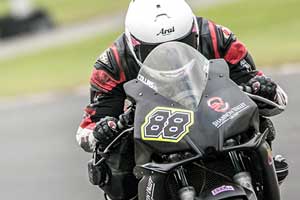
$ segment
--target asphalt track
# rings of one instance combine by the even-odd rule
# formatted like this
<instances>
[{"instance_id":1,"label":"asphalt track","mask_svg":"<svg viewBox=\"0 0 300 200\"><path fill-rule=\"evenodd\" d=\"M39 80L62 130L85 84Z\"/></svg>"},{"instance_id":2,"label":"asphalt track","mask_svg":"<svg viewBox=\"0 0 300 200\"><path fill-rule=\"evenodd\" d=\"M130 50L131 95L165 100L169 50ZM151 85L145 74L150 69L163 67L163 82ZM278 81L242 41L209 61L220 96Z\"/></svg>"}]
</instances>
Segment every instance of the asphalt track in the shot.
<instances>
[{"instance_id":1,"label":"asphalt track","mask_svg":"<svg viewBox=\"0 0 300 200\"><path fill-rule=\"evenodd\" d=\"M75 133L82 116L82 110L88 100L87 91L82 92L72 92L69 94L44 95L10 101L0 101L0 117L1 131L0 150L1 154L0 159L0 191L1 199L12 200L73 200L102 199L101 192L95 187L88 183L86 163L91 158L90 154L83 152L77 145L75 138ZM300 74L294 73L287 75L279 76L275 74L273 78L279 82L288 93L290 102L287 111L274 119L278 133L274 151L284 154L288 158L291 168L290 176L282 188L282 199L296 199L299 190L300 164L299 150L300 138L299 134L300 126L298 119L300 97L299 90L299 80Z\"/></svg>"}]
</instances>

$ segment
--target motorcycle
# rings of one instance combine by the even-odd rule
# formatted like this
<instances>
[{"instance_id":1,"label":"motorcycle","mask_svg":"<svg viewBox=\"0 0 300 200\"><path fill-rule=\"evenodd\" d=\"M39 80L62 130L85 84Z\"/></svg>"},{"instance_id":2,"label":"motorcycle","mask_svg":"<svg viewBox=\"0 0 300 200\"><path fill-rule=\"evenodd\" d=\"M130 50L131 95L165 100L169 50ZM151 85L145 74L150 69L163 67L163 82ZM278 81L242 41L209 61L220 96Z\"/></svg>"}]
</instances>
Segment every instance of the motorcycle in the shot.
<instances>
[{"instance_id":1,"label":"motorcycle","mask_svg":"<svg viewBox=\"0 0 300 200\"><path fill-rule=\"evenodd\" d=\"M280 200L279 182L274 167L272 152L266 139L270 129L259 130L260 116L274 115L280 113L285 108L264 98L245 92L229 78L229 71L227 63L222 59L208 60L200 53L188 45L178 42L169 42L160 45L151 52L144 62L136 80L130 81L123 86L132 105L129 110L120 116L118 126L124 130L103 152L95 151L93 165L96 166L103 162L109 157L111 149L118 144L123 137L133 137L135 160L134 174L138 180L138 200L149 200L153 199L160 200L170 199L191 200L195 199L202 200ZM134 120L129 119L134 115Z\"/></svg>"}]
</instances>

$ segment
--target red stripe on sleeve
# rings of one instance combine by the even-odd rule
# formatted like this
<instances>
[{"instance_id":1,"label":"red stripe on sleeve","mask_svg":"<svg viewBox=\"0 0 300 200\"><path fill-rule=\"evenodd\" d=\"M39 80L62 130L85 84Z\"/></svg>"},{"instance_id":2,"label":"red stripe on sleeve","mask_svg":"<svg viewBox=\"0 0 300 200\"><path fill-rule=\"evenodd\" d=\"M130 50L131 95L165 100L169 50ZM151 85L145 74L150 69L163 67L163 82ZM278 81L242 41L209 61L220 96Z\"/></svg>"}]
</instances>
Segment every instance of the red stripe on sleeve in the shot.
<instances>
[{"instance_id":1,"label":"red stripe on sleeve","mask_svg":"<svg viewBox=\"0 0 300 200\"><path fill-rule=\"evenodd\" d=\"M225 56L224 59L231 64L236 64L242 60L246 55L247 54L247 50L244 44L237 40L238 41L233 42L230 47Z\"/></svg>"},{"instance_id":2,"label":"red stripe on sleeve","mask_svg":"<svg viewBox=\"0 0 300 200\"><path fill-rule=\"evenodd\" d=\"M124 71L121 63L119 54L116 46L114 45L112 45L111 48L116 59L118 66L120 70L120 81L119 81L120 83L125 81L126 79Z\"/></svg>"},{"instance_id":3,"label":"red stripe on sleeve","mask_svg":"<svg viewBox=\"0 0 300 200\"><path fill-rule=\"evenodd\" d=\"M116 87L119 82L113 79L108 73L103 70L99 70L94 68L92 72L91 79L90 77L90 82L91 84L96 86L107 92L112 90L112 89Z\"/></svg>"},{"instance_id":4,"label":"red stripe on sleeve","mask_svg":"<svg viewBox=\"0 0 300 200\"><path fill-rule=\"evenodd\" d=\"M213 24L210 20L209 23L209 27L212 40L213 46L215 57L216 58L220 58L220 54L218 50L218 46L217 39L216 31L214 23Z\"/></svg>"}]
</instances>

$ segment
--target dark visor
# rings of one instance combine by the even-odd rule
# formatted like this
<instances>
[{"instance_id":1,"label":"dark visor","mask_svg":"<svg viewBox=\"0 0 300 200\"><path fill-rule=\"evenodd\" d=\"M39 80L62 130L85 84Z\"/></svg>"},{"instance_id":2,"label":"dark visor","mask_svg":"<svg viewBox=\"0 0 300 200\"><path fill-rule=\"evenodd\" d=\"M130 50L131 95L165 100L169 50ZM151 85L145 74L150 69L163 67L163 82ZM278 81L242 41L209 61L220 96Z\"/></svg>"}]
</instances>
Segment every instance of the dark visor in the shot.
<instances>
[{"instance_id":1,"label":"dark visor","mask_svg":"<svg viewBox=\"0 0 300 200\"><path fill-rule=\"evenodd\" d=\"M145 43L137 39L132 36L139 44L134 47L134 50L137 57L142 63L145 59L153 49L162 43L157 44L153 44ZM191 31L188 35L181 39L175 41L178 41L189 45L195 48L197 47L197 33L193 31Z\"/></svg>"}]
</instances>

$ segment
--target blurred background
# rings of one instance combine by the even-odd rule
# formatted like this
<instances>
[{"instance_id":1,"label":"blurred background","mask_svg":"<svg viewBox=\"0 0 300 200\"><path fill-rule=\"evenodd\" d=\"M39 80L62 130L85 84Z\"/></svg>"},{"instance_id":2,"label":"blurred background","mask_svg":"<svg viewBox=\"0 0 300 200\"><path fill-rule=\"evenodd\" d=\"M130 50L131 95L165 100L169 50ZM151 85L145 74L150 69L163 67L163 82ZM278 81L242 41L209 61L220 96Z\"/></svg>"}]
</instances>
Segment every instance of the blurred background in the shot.
<instances>
[{"instance_id":1,"label":"blurred background","mask_svg":"<svg viewBox=\"0 0 300 200\"><path fill-rule=\"evenodd\" d=\"M101 0L0 0L0 131L1 136L0 145L0 193L2 199L41 199L45 200L56 199L74 200L87 199L102 199L102 193L88 182L87 171L87 161L91 158L90 154L84 152L76 145L75 134L83 113L83 109L89 99L89 77L94 63L99 54L111 44L124 29L124 17L130 0L121 0L115 1ZM268 74L286 90L289 95L290 103L286 112L274 118L275 125L278 133L274 148L275 153L280 153L287 157L290 165L290 176L281 188L283 199L296 199L298 186L297 179L300 175L296 169L300 169L299 147L300 137L297 133L300 129L298 118L300 94L298 90L300 74L300 41L299 37L300 23L300 0L187 0L196 14L210 19L231 29L248 48L260 69L264 70Z\"/></svg>"}]
</instances>

